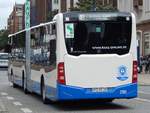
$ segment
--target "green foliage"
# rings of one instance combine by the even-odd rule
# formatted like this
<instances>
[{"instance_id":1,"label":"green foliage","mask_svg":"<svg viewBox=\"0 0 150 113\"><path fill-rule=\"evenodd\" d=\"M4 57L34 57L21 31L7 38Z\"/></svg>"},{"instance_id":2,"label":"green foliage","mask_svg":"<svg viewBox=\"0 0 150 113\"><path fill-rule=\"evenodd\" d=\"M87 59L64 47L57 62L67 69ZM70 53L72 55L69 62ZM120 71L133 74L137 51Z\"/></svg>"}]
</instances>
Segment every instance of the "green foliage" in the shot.
<instances>
[{"instance_id":1,"label":"green foliage","mask_svg":"<svg viewBox=\"0 0 150 113\"><path fill-rule=\"evenodd\" d=\"M6 30L1 30L0 33L0 49L4 49L6 46L8 42L8 31Z\"/></svg>"},{"instance_id":2,"label":"green foliage","mask_svg":"<svg viewBox=\"0 0 150 113\"><path fill-rule=\"evenodd\" d=\"M92 11L93 5L94 5L93 0L78 0L77 5L78 6L70 9L72 11ZM102 5L100 1L101 0L95 0L96 3L95 4L96 11L117 11L117 8L113 7L113 5L112 4Z\"/></svg>"},{"instance_id":3,"label":"green foliage","mask_svg":"<svg viewBox=\"0 0 150 113\"><path fill-rule=\"evenodd\" d=\"M47 20L50 21L54 18L53 17L58 13L58 10L53 10L55 11L51 11L48 13Z\"/></svg>"},{"instance_id":4,"label":"green foliage","mask_svg":"<svg viewBox=\"0 0 150 113\"><path fill-rule=\"evenodd\" d=\"M113 5L111 4L107 5L99 6L101 5L97 6L97 11L118 11L117 8L113 7Z\"/></svg>"},{"instance_id":5,"label":"green foliage","mask_svg":"<svg viewBox=\"0 0 150 113\"><path fill-rule=\"evenodd\" d=\"M79 0L77 3L77 9L79 9L81 11L87 11L91 10L93 2L93 0Z\"/></svg>"}]
</instances>

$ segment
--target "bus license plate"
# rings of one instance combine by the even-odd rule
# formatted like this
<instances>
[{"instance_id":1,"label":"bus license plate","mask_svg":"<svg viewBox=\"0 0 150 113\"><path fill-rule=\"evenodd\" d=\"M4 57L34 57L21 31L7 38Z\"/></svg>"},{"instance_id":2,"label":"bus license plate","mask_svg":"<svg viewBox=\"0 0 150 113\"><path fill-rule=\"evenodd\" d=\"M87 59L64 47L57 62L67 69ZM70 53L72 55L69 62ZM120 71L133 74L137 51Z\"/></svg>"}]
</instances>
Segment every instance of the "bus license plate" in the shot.
<instances>
[{"instance_id":1,"label":"bus license plate","mask_svg":"<svg viewBox=\"0 0 150 113\"><path fill-rule=\"evenodd\" d=\"M108 88L92 88L92 92L108 92Z\"/></svg>"}]
</instances>

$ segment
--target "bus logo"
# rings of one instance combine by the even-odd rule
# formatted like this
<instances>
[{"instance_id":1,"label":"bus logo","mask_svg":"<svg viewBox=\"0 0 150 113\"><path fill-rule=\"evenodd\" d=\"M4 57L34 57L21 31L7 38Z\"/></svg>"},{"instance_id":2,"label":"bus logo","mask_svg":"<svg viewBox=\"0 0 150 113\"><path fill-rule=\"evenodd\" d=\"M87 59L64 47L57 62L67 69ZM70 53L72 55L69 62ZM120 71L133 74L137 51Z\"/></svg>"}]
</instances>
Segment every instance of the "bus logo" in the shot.
<instances>
[{"instance_id":1,"label":"bus logo","mask_svg":"<svg viewBox=\"0 0 150 113\"><path fill-rule=\"evenodd\" d=\"M128 79L127 72L127 67L125 66L120 66L118 69L118 75L117 79L121 81L124 81Z\"/></svg>"}]
</instances>

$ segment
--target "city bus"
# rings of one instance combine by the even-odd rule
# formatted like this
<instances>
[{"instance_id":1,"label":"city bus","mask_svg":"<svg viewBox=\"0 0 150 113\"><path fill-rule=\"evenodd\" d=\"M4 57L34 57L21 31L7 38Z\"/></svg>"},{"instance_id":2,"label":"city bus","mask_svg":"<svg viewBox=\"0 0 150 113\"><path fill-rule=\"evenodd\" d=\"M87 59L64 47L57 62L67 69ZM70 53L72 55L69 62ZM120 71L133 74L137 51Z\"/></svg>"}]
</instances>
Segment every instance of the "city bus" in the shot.
<instances>
[{"instance_id":1,"label":"city bus","mask_svg":"<svg viewBox=\"0 0 150 113\"><path fill-rule=\"evenodd\" d=\"M53 101L86 100L105 100L111 102L115 99L129 99L137 97L137 53L136 30L136 22L134 14L125 12L68 12L64 13L60 13L55 16L51 22L41 24L30 28L30 32L31 36L30 40L31 42L30 46L31 50L30 58L31 74L31 82L30 86L31 92L39 94L42 98L44 103L46 103L47 99ZM9 43L11 46L11 57L9 61L8 76L14 87L19 86L23 88L25 92L30 91L25 84L28 84L26 78L27 78L25 65L26 59L26 51L25 53L26 46L25 41L26 30L22 30L22 31L9 35Z\"/></svg>"}]
</instances>

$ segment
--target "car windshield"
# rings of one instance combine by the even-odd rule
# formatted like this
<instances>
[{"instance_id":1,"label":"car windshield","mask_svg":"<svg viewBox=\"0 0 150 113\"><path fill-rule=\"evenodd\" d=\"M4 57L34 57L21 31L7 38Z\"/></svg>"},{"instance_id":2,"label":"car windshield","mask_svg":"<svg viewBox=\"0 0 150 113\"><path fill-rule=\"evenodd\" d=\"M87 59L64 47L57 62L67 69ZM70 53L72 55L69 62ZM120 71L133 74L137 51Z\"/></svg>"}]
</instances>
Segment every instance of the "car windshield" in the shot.
<instances>
[{"instance_id":1,"label":"car windshield","mask_svg":"<svg viewBox=\"0 0 150 113\"><path fill-rule=\"evenodd\" d=\"M8 54L1 54L0 57L0 59L6 59L7 61L8 57Z\"/></svg>"},{"instance_id":2,"label":"car windshield","mask_svg":"<svg viewBox=\"0 0 150 113\"><path fill-rule=\"evenodd\" d=\"M131 22L126 22L108 21L79 21L75 22L65 22L65 27L64 25L65 31L65 37L66 45L68 53L72 55L91 54L117 54L122 55L128 53L130 48L131 40Z\"/></svg>"}]
</instances>

